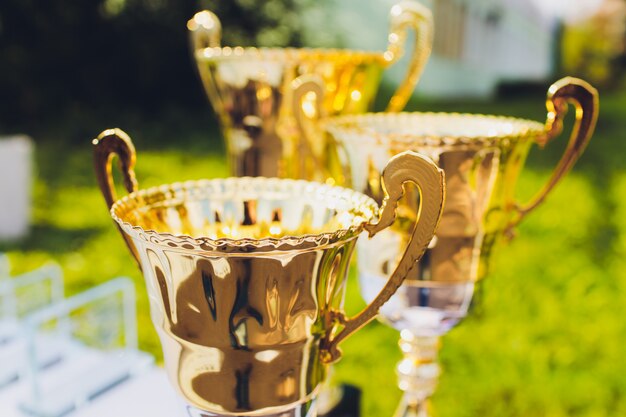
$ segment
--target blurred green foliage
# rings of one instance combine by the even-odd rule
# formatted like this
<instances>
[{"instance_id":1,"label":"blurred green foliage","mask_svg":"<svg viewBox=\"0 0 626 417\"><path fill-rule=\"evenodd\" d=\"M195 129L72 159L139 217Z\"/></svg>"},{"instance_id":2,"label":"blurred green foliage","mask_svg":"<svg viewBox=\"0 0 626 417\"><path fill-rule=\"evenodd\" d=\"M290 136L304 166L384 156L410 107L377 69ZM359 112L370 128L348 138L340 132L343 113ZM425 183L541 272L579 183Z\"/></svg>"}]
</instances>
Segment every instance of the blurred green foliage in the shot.
<instances>
[{"instance_id":1,"label":"blurred green foliage","mask_svg":"<svg viewBox=\"0 0 626 417\"><path fill-rule=\"evenodd\" d=\"M616 1L612 2L606 1L604 10L584 21L573 25L565 25L562 30L561 45L561 70L565 73L578 76L586 79L596 85L610 86L624 81L623 76L626 60L626 4Z\"/></svg>"},{"instance_id":2,"label":"blurred green foliage","mask_svg":"<svg viewBox=\"0 0 626 417\"><path fill-rule=\"evenodd\" d=\"M205 95L198 87L199 82L188 46L187 20L198 10L209 7L222 19L225 46L300 46L304 43L301 27L309 5L321 3L310 0L239 0L227 1L205 0L188 1L168 0L53 0L40 2L17 0L1 0L0 5L0 90L3 98L0 102L0 131L6 132L30 129L62 119L73 118L78 125L88 125L84 120L99 119L111 114L136 113L151 117L158 116L172 108L187 112L207 105Z\"/></svg>"},{"instance_id":3,"label":"blurred green foliage","mask_svg":"<svg viewBox=\"0 0 626 417\"><path fill-rule=\"evenodd\" d=\"M270 0L266 1L248 0L221 1L215 0L200 0L202 8L213 11L221 20L223 27L228 29L223 31L223 44L234 46L269 46L278 47L303 45L302 33L303 21L306 15L306 6L312 4L313 0Z\"/></svg>"},{"instance_id":4,"label":"blurred green foliage","mask_svg":"<svg viewBox=\"0 0 626 417\"><path fill-rule=\"evenodd\" d=\"M626 320L622 317L626 298L626 169L626 141L622 141L626 106L626 91L607 94L601 98L602 112L594 140L573 173L562 183L544 205L521 226L517 238L497 252L491 275L482 285L479 308L442 340L441 360L444 371L434 402L435 415L450 417L609 416L626 415L626 363L623 359L626 340ZM140 346L160 357L160 346L149 317L148 303L142 278L106 212L92 172L90 139L103 125L83 136L80 146L70 146L75 140L62 133L70 129L74 120L66 119L50 130L41 131L37 151L38 176L34 194L34 223L31 236L21 243L0 245L9 252L15 273L31 269L53 257L64 267L68 296L118 275L132 276L138 288ZM148 122L120 114L124 127L133 138L138 152L137 175L142 187L180 180L227 175L221 142L213 121L203 113L171 113L166 117ZM390 416L400 397L393 368L400 357L396 332L375 321L346 342L343 348L345 355L336 368L335 380L355 383L364 389L363 416ZM491 103L436 103L412 102L409 109L459 111L505 114L541 120L545 117L544 94L534 94L511 101ZM519 186L520 196L530 196L546 179L566 140L561 140L533 153ZM349 278L348 310L355 311L362 306L354 270Z\"/></svg>"},{"instance_id":5,"label":"blurred green foliage","mask_svg":"<svg viewBox=\"0 0 626 417\"><path fill-rule=\"evenodd\" d=\"M576 74L587 79L596 84L601 83L607 83L611 81L615 75L614 61L618 53L612 42L603 34L598 32L590 25L564 28L563 37L563 43L562 50L563 54L562 61L563 70L568 73Z\"/></svg>"}]
</instances>

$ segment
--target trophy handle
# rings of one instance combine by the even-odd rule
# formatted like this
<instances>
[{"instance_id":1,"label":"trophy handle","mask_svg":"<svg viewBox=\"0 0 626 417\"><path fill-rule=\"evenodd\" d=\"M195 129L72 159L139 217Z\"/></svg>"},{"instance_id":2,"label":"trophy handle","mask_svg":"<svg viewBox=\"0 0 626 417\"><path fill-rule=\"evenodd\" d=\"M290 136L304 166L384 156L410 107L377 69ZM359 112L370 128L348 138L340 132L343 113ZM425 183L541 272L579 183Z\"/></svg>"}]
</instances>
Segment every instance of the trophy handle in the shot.
<instances>
[{"instance_id":1,"label":"trophy handle","mask_svg":"<svg viewBox=\"0 0 626 417\"><path fill-rule=\"evenodd\" d=\"M294 159L303 162L310 158L305 158L305 155L310 157L314 165L312 168L314 173L325 173L324 165L320 158L323 157L324 150L319 151L315 151L312 144L317 143L322 143L323 139L318 136L320 133L313 118L319 119L325 116L323 104L324 94L324 85L322 80L319 76L311 74L307 74L294 79L291 85L293 94L292 107L293 115L295 119L299 135L296 151L302 156ZM309 174L308 170L306 166L301 166L299 172ZM327 178L317 178L323 181ZM314 97L313 101L311 98L311 92Z\"/></svg>"},{"instance_id":2,"label":"trophy handle","mask_svg":"<svg viewBox=\"0 0 626 417\"><path fill-rule=\"evenodd\" d=\"M130 193L137 191L138 187L134 171L134 167L136 160L136 154L134 146L129 136L123 131L119 129L109 129L104 131L95 139L92 142L94 146L94 165L97 180L107 206L109 210L117 199L115 190L115 186L112 173L112 164L113 158L116 154L119 159L119 166L123 176L124 187ZM131 253L141 268L138 253L130 238L118 227L118 229L122 235Z\"/></svg>"},{"instance_id":3,"label":"trophy handle","mask_svg":"<svg viewBox=\"0 0 626 417\"><path fill-rule=\"evenodd\" d=\"M385 198L382 205L378 222L374 224L370 223L365 226L370 238L382 230L393 224L396 217L396 208L404 193L404 183L413 182L418 186L420 197L420 205L416 223L406 249L398 265L383 288L373 301L363 311L351 318L346 318L341 312L335 312L335 317L344 328L334 336L329 336L326 343L322 347L322 361L329 363L335 361L342 355L338 345L341 341L362 327L374 318L383 304L387 302L400 286L406 277L424 253L433 237L441 218L445 195L444 171L439 168L428 158L412 151L406 151L395 156L390 160L382 174L382 186L385 193Z\"/></svg>"},{"instance_id":4,"label":"trophy handle","mask_svg":"<svg viewBox=\"0 0 626 417\"><path fill-rule=\"evenodd\" d=\"M412 28L415 33L415 44L410 62L404 79L392 97L387 107L387 112L397 112L402 110L410 98L431 54L434 29L432 11L418 2L405 0L393 6L390 13L390 32L388 36L388 46L384 57L393 62L397 61L404 54L404 46L408 29Z\"/></svg>"},{"instance_id":5,"label":"trophy handle","mask_svg":"<svg viewBox=\"0 0 626 417\"><path fill-rule=\"evenodd\" d=\"M197 13L188 21L187 26L190 33L190 41L194 52L200 50L210 47L221 47L221 24L218 17L212 12L207 10L204 10Z\"/></svg>"},{"instance_id":6,"label":"trophy handle","mask_svg":"<svg viewBox=\"0 0 626 417\"><path fill-rule=\"evenodd\" d=\"M597 90L583 80L571 77L566 77L553 84L548 91L546 105L548 112L546 124L546 135L541 137L536 142L543 147L562 132L564 118L567 112L569 103L573 104L576 110L575 121L569 141L563 155L557 165L548 181L538 193L526 204L514 204L518 215L508 228L509 234L523 219L529 213L543 202L547 196L564 176L568 173L579 158L590 141L597 121L599 110L599 100Z\"/></svg>"}]
</instances>

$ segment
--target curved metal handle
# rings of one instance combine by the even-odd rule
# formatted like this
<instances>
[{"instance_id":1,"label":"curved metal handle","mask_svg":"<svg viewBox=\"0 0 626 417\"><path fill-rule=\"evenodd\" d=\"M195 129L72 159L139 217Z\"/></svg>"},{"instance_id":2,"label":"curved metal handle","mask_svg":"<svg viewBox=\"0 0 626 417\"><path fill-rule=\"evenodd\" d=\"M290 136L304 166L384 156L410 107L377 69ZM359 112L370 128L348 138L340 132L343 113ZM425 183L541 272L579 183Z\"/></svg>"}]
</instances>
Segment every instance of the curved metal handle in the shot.
<instances>
[{"instance_id":1,"label":"curved metal handle","mask_svg":"<svg viewBox=\"0 0 626 417\"><path fill-rule=\"evenodd\" d=\"M308 74L296 78L291 85L293 94L292 111L296 122L298 133L293 151L301 155L293 161L299 161L298 173L299 177L324 181L326 178L323 158L325 157L326 150L323 145L324 141L319 135L321 134L314 121L325 116L323 102L325 89L322 80L318 75ZM314 166L306 166L310 163Z\"/></svg>"},{"instance_id":2,"label":"curved metal handle","mask_svg":"<svg viewBox=\"0 0 626 417\"><path fill-rule=\"evenodd\" d=\"M377 297L361 312L352 318L347 318L341 313L336 313L336 319L344 328L333 337L329 337L326 342L322 344L322 360L326 362L336 361L342 355L338 345L341 341L362 327L374 318L383 304L387 302L397 290L416 263L423 255L433 237L441 218L445 196L444 172L439 168L428 158L412 151L407 151L392 157L382 174L382 182L385 198L381 209L379 221L375 224L369 224L364 227L369 233L370 237L393 224L396 217L396 208L404 193L403 185L408 182L413 182L418 186L420 197L420 205L415 226L404 253L398 265Z\"/></svg>"},{"instance_id":3,"label":"curved metal handle","mask_svg":"<svg viewBox=\"0 0 626 417\"><path fill-rule=\"evenodd\" d=\"M188 21L187 26L190 33L190 41L194 52L209 47L221 47L221 24L218 17L210 11L205 10L197 13Z\"/></svg>"},{"instance_id":4,"label":"curved metal handle","mask_svg":"<svg viewBox=\"0 0 626 417\"><path fill-rule=\"evenodd\" d=\"M432 12L426 7L414 1L403 1L392 7L390 14L390 32L388 36L388 47L384 57L393 62L397 61L403 54L408 29L413 29L415 33L415 43L412 56L404 79L392 97L387 107L387 112L397 112L403 109L410 98L429 58L432 50L434 27Z\"/></svg>"},{"instance_id":5,"label":"curved metal handle","mask_svg":"<svg viewBox=\"0 0 626 417\"><path fill-rule=\"evenodd\" d=\"M509 226L509 232L530 212L542 203L547 196L564 176L568 173L579 158L590 141L597 121L599 110L599 99L597 90L583 80L571 77L566 77L553 84L548 91L546 105L548 112L546 124L546 135L537 140L538 144L543 147L562 132L564 118L567 112L569 102L576 108L576 118L568 144L561 158L548 181L540 191L526 204L514 204L518 216Z\"/></svg>"},{"instance_id":6,"label":"curved metal handle","mask_svg":"<svg viewBox=\"0 0 626 417\"><path fill-rule=\"evenodd\" d=\"M107 206L109 210L117 199L115 190L115 186L112 174L112 163L114 155L118 156L120 169L123 175L124 187L130 193L137 191L138 187L134 171L134 167L136 160L136 154L134 146L130 138L125 132L120 129L109 129L104 131L95 139L92 142L94 146L94 166L97 180ZM141 268L138 253L130 238L117 226L132 254Z\"/></svg>"}]
</instances>

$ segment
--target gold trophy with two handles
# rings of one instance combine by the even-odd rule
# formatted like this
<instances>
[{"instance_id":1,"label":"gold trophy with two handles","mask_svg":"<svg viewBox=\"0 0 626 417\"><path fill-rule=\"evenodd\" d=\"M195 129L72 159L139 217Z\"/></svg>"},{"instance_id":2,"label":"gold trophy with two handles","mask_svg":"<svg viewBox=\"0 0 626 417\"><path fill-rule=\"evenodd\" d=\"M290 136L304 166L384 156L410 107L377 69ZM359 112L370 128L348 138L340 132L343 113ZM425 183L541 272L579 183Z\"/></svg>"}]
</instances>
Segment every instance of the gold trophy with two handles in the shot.
<instances>
[{"instance_id":1,"label":"gold trophy with two handles","mask_svg":"<svg viewBox=\"0 0 626 417\"><path fill-rule=\"evenodd\" d=\"M293 92L301 82L301 77L314 75L323 80L326 92L322 105L325 114L332 115L358 114L370 110L385 69L399 60L404 53L404 44L409 30L414 30L416 39L405 78L389 102L387 111L394 112L402 110L410 97L430 55L433 33L433 22L430 10L414 1L403 1L392 7L390 14L390 28L387 51L371 52L342 49L221 47L221 24L216 15L209 11L198 12L188 23L194 56L204 88L218 117L225 140L231 173L235 176L256 176L290 178L324 181L335 176L334 171L339 171L336 150L324 140L308 141L299 133L299 112L292 112ZM304 108L310 111L305 117L315 117L314 96L305 98Z\"/></svg>"},{"instance_id":2,"label":"gold trophy with two handles","mask_svg":"<svg viewBox=\"0 0 626 417\"><path fill-rule=\"evenodd\" d=\"M188 415L194 417L223 416L247 416L316 417L316 397L330 365L340 357L339 343L375 317L381 307L393 294L424 252L440 220L444 196L443 172L427 159L411 151L391 158L383 176L386 197L382 207L369 197L349 189L301 180L250 177L191 181L138 190L134 174L135 150L129 137L121 130L106 130L94 142L96 175L111 215L144 276L149 297L151 317L162 344L166 368L170 381L185 401ZM346 277L357 238L364 230L373 236L394 223L397 203L402 196L404 183L416 183L421 195L420 213L402 259L382 290L362 312L348 318L342 310ZM112 171L112 159L118 156L126 190L131 193L120 199L116 199Z\"/></svg>"},{"instance_id":3,"label":"gold trophy with two handles","mask_svg":"<svg viewBox=\"0 0 626 417\"><path fill-rule=\"evenodd\" d=\"M396 294L381 310L381 319L400 332L400 345L404 358L397 366L399 386L405 395L395 416L427 417L428 399L434 392L440 371L437 362L439 338L466 316L476 287L487 274L493 250L504 237L513 237L514 229L525 216L541 204L556 185L570 170L584 151L592 136L598 116L599 104L597 91L583 80L567 77L553 84L547 94L547 119L545 123L509 117L471 114L439 113L380 113L321 118L317 129L302 129L310 142L322 135L336 147L342 170L335 178L337 183L348 186L379 201L384 198L381 173L386 160L399 153L411 150L428 157L445 172L446 200L440 225L424 256L411 272ZM420 216L421 191L409 188L399 203L397 223L371 240L357 242L359 279L362 295L367 302L374 297L400 258L401 250L412 230L412 222ZM561 134L566 113L570 104L575 110L574 126L563 155L546 184L530 202L522 205L515 200L515 187L532 145L544 147ZM296 91L297 98L313 94L321 115L324 89L322 80L310 76ZM302 108L303 102L294 102L294 112Z\"/></svg>"}]
</instances>

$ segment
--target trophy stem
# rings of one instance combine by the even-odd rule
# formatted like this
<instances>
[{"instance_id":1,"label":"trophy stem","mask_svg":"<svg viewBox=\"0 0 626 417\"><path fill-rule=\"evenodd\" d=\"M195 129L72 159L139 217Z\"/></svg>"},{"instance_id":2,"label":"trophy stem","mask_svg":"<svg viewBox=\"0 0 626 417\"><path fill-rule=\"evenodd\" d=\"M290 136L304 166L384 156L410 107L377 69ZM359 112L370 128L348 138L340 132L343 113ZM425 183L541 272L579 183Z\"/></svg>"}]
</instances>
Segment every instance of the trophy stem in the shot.
<instances>
[{"instance_id":1,"label":"trophy stem","mask_svg":"<svg viewBox=\"0 0 626 417\"><path fill-rule=\"evenodd\" d=\"M436 388L440 372L440 368L437 361L440 342L437 336L432 337L416 336L406 329L401 332L399 345L404 357L397 366L398 386L405 393L394 417L429 417L428 406L429 400Z\"/></svg>"},{"instance_id":2,"label":"trophy stem","mask_svg":"<svg viewBox=\"0 0 626 417\"><path fill-rule=\"evenodd\" d=\"M337 383L337 382L332 379L334 371L334 366L328 366L325 382L323 381L316 397L317 408L318 414L323 416L328 414L341 402L343 394L342 389Z\"/></svg>"}]
</instances>

